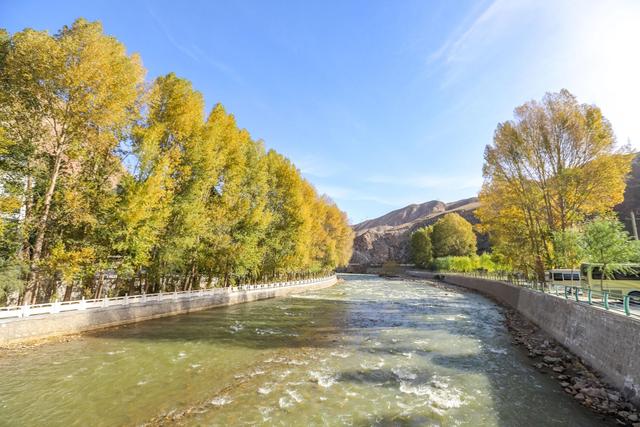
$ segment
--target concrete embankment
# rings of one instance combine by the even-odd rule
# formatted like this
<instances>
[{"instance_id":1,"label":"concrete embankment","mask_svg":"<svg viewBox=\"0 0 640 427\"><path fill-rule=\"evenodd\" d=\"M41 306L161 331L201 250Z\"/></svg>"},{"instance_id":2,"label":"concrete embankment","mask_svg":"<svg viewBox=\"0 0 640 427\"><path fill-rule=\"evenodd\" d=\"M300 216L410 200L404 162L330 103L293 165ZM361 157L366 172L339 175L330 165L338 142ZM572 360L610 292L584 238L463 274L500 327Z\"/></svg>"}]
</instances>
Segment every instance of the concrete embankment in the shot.
<instances>
[{"instance_id":1,"label":"concrete embankment","mask_svg":"<svg viewBox=\"0 0 640 427\"><path fill-rule=\"evenodd\" d=\"M504 305L514 309L543 330L601 374L615 387L622 391L625 396L637 405L640 404L640 321L611 312L532 290L496 281L450 274L445 274L444 282L476 291L489 297ZM434 273L418 271L407 271L410 276L433 279Z\"/></svg>"},{"instance_id":2,"label":"concrete embankment","mask_svg":"<svg viewBox=\"0 0 640 427\"><path fill-rule=\"evenodd\" d=\"M229 291L221 290L221 292L199 297L170 300L154 301L86 310L79 310L33 317L21 318L0 323L0 345L7 345L35 341L52 337L74 334L87 331L133 323L156 318L192 312L217 307L225 306L271 298L282 297L292 294L329 287L337 283L337 278L333 276L328 278L308 283L289 286L244 290Z\"/></svg>"}]
</instances>

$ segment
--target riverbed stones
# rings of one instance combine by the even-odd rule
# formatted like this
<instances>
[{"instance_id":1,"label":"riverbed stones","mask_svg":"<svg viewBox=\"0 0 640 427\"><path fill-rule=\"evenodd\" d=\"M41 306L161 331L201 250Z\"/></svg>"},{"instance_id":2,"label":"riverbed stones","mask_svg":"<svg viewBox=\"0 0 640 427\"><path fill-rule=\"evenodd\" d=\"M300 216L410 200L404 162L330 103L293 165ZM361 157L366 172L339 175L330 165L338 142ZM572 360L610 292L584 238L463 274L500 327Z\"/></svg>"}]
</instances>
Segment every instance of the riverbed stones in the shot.
<instances>
[{"instance_id":1,"label":"riverbed stones","mask_svg":"<svg viewBox=\"0 0 640 427\"><path fill-rule=\"evenodd\" d=\"M562 360L558 357L544 356L543 359L544 362L550 364L554 364L559 362Z\"/></svg>"},{"instance_id":2,"label":"riverbed stones","mask_svg":"<svg viewBox=\"0 0 640 427\"><path fill-rule=\"evenodd\" d=\"M596 413L612 417L618 424L627 426L640 427L638 410L616 390L607 384L582 361L556 342L542 331L512 310L507 310L505 314L508 328L512 334L514 345L524 346L532 360L532 365L541 372L553 372L561 375L554 376L558 381L563 390L581 404Z\"/></svg>"}]
</instances>

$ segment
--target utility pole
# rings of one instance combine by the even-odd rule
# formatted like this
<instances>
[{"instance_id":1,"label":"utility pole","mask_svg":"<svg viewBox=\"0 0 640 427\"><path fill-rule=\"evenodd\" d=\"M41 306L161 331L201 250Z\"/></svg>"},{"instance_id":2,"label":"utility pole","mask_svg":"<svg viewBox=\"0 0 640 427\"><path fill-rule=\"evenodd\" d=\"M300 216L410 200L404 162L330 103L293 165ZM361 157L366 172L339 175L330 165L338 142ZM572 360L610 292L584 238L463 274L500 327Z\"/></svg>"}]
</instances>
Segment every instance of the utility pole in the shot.
<instances>
[{"instance_id":1,"label":"utility pole","mask_svg":"<svg viewBox=\"0 0 640 427\"><path fill-rule=\"evenodd\" d=\"M638 237L638 232L636 222L635 214L634 210L631 210L630 212L630 216L632 227L633 235L635 240L639 240Z\"/></svg>"}]
</instances>

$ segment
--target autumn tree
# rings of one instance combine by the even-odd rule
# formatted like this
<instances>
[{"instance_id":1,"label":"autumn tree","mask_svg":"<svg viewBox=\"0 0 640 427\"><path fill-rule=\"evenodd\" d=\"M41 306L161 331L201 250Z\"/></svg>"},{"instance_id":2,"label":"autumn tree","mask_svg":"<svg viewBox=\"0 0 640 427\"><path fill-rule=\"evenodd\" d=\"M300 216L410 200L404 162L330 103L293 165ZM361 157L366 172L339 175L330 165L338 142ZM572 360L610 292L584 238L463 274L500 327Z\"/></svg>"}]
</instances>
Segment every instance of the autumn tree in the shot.
<instances>
[{"instance_id":1,"label":"autumn tree","mask_svg":"<svg viewBox=\"0 0 640 427\"><path fill-rule=\"evenodd\" d=\"M0 302L21 291L24 303L82 296L99 298L105 295L184 289L259 280L267 276L328 271L349 261L353 236L345 214L329 199L317 193L290 161L274 151L266 152L262 142L254 140L219 103L205 119L204 100L188 81L170 73L145 86L139 57L127 54L123 44L103 33L101 24L80 19L54 35L29 29L12 35L0 29ZM107 272L113 281L113 271L118 276L114 283L106 283ZM27 278L27 291L21 290Z\"/></svg>"},{"instance_id":2,"label":"autumn tree","mask_svg":"<svg viewBox=\"0 0 640 427\"><path fill-rule=\"evenodd\" d=\"M501 253L516 267L526 271L535 271L538 277L543 277L545 265L551 265L553 256L552 237L554 232L567 230L591 216L608 211L622 200L626 176L629 171L631 158L627 151L617 149L611 126L597 106L578 103L575 97L566 90L556 93L547 93L541 101L530 101L515 109L515 119L500 123L495 132L493 143L485 148L483 174L485 182L480 193L481 206L477 213L482 223L483 230L489 233L496 251Z\"/></svg>"},{"instance_id":3,"label":"autumn tree","mask_svg":"<svg viewBox=\"0 0 640 427\"><path fill-rule=\"evenodd\" d=\"M476 238L471 224L457 213L449 213L437 221L432 227L431 236L431 240L433 248L433 253L435 257L453 256L464 256L474 254L476 250Z\"/></svg>"},{"instance_id":4,"label":"autumn tree","mask_svg":"<svg viewBox=\"0 0 640 427\"><path fill-rule=\"evenodd\" d=\"M270 149L265 158L267 166L268 180L267 208L270 213L271 220L265 236L266 250L262 270L269 275L279 275L284 274L293 269L306 269L310 263L311 225L312 207L305 198L304 188L306 184L296 168L288 159Z\"/></svg>"},{"instance_id":5,"label":"autumn tree","mask_svg":"<svg viewBox=\"0 0 640 427\"><path fill-rule=\"evenodd\" d=\"M413 261L418 267L425 268L430 265L433 258L433 254L431 238L431 228L427 227L422 227L415 231L411 236L410 249L411 247L411 257Z\"/></svg>"},{"instance_id":6,"label":"autumn tree","mask_svg":"<svg viewBox=\"0 0 640 427\"><path fill-rule=\"evenodd\" d=\"M137 56L127 54L124 46L115 39L104 34L100 24L79 19L70 27L65 27L55 35L28 29L12 36L3 58L0 103L2 126L9 138L25 156L20 161L23 174L25 197L24 243L23 254L30 259L31 278L25 300L31 302L38 284L36 271L45 251L49 248L52 234L51 223L53 211L65 196L61 196L61 184L72 181L85 162L90 162L96 167L116 149L124 132L136 116L136 103L139 97L143 76L143 69Z\"/></svg>"},{"instance_id":7,"label":"autumn tree","mask_svg":"<svg viewBox=\"0 0 640 427\"><path fill-rule=\"evenodd\" d=\"M183 225L187 216L194 212L184 207L186 186L190 182L192 170L199 165L193 157L194 146L200 142L204 118L204 101L201 95L192 89L190 82L170 74L156 79L147 99L147 114L143 121L136 125L132 132L132 147L138 161L135 174L123 182L123 199L118 215L117 237L115 247L123 258L120 268L121 274L133 277L143 268L148 269L148 279L157 283L168 273L181 269L179 265L188 241L195 231Z\"/></svg>"}]
</instances>

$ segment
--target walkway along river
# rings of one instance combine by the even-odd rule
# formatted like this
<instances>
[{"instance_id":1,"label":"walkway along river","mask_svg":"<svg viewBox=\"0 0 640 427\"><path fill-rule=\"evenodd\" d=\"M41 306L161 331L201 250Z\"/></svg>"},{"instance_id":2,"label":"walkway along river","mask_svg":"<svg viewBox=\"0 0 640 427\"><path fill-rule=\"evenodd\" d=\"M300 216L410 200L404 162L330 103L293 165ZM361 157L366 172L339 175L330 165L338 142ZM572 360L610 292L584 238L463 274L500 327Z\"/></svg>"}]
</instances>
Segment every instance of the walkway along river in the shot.
<instances>
[{"instance_id":1,"label":"walkway along river","mask_svg":"<svg viewBox=\"0 0 640 427\"><path fill-rule=\"evenodd\" d=\"M480 295L456 293L416 282L390 281L371 276L345 276L347 282L325 289L276 300L268 300L155 320L86 335L68 342L54 343L31 349L5 351L0 356L0 425L59 426L97 426L175 423L179 425L239 425L243 424L294 425L413 425L526 426L530 425L595 426L603 423L563 392L555 381L537 372L520 350L514 347L504 325L502 309Z\"/></svg>"}]
</instances>

